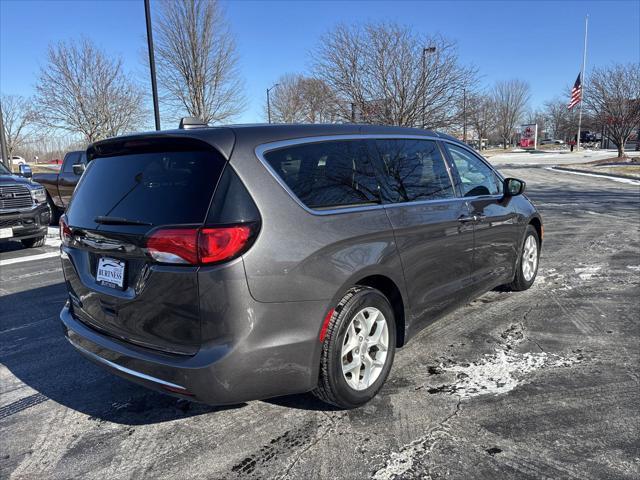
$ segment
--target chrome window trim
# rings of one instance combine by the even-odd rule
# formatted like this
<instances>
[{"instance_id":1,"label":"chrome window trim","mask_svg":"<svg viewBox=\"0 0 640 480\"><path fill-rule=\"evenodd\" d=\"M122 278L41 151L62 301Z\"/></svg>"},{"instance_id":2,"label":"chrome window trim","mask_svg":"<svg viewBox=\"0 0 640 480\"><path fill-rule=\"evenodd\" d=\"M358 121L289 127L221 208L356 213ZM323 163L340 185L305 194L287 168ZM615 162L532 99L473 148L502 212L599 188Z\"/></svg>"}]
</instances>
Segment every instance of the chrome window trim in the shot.
<instances>
[{"instance_id":1,"label":"chrome window trim","mask_svg":"<svg viewBox=\"0 0 640 480\"><path fill-rule=\"evenodd\" d=\"M185 387L169 382L160 379L125 367L115 363L100 356L80 346L69 338L69 342L82 353L100 363L104 364L121 372L144 380L149 381L172 388L186 391Z\"/></svg>"},{"instance_id":2,"label":"chrome window trim","mask_svg":"<svg viewBox=\"0 0 640 480\"><path fill-rule=\"evenodd\" d=\"M268 152L291 146L340 140L350 140L399 139L416 140L447 141L457 146L457 143L432 135L370 134L349 134L347 135L339 135L304 137L273 142L258 145L254 150L257 158L277 182L302 209L313 215L321 216L375 210L405 206L447 202L464 200L465 201L477 198L490 198L489 196L467 197L456 196L451 198L392 203L387 204L332 208L324 210L312 209L304 204L271 166L263 156ZM453 187L454 184L448 163L441 151Z\"/></svg>"}]
</instances>

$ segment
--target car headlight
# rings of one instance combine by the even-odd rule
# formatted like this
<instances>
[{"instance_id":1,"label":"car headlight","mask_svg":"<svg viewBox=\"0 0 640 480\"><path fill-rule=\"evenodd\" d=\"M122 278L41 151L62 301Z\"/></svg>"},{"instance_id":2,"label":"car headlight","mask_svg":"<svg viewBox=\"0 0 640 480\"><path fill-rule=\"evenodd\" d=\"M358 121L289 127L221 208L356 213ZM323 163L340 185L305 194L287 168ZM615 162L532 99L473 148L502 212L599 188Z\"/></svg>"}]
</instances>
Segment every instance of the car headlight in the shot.
<instances>
[{"instance_id":1,"label":"car headlight","mask_svg":"<svg viewBox=\"0 0 640 480\"><path fill-rule=\"evenodd\" d=\"M33 199L36 203L42 203L46 202L46 193L44 188L40 187L41 188L35 188L31 189L31 195Z\"/></svg>"}]
</instances>

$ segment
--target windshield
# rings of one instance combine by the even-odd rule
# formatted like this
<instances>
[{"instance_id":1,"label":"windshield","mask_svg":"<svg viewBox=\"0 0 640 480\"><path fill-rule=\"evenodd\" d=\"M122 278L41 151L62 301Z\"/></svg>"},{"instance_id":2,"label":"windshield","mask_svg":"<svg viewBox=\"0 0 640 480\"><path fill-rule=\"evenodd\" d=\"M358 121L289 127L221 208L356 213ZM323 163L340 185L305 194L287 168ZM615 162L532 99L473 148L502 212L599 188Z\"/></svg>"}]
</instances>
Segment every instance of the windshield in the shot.
<instances>
[{"instance_id":1,"label":"windshield","mask_svg":"<svg viewBox=\"0 0 640 480\"><path fill-rule=\"evenodd\" d=\"M0 175L12 175L12 173L5 167L3 163L0 162Z\"/></svg>"},{"instance_id":2,"label":"windshield","mask_svg":"<svg viewBox=\"0 0 640 480\"><path fill-rule=\"evenodd\" d=\"M91 161L78 185L67 214L71 225L88 227L100 222L95 219L103 217L121 219L147 225L192 224L203 223L216 185L224 165L224 160L220 154L212 150L202 151L154 152L99 158Z\"/></svg>"}]
</instances>

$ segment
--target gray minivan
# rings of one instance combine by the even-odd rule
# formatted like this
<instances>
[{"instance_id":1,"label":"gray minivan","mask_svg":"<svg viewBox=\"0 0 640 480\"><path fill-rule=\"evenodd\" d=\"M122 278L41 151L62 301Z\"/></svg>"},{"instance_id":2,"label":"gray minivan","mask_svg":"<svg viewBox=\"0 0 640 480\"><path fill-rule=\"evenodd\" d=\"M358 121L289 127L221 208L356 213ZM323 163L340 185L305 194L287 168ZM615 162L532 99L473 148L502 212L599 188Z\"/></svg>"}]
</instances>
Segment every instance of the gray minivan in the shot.
<instances>
[{"instance_id":1,"label":"gray minivan","mask_svg":"<svg viewBox=\"0 0 640 480\"><path fill-rule=\"evenodd\" d=\"M92 144L87 151L88 166L61 221L61 257L70 298L60 314L68 340L86 357L122 376L163 392L211 404L224 404L311 391L327 402L347 409L362 405L376 395L388 376L395 352L422 328L478 295L499 286L517 291L529 288L535 280L543 231L540 214L524 195L524 181L500 176L479 154L452 137L431 131L367 125L262 125L190 128L186 128L109 139Z\"/></svg>"}]
</instances>

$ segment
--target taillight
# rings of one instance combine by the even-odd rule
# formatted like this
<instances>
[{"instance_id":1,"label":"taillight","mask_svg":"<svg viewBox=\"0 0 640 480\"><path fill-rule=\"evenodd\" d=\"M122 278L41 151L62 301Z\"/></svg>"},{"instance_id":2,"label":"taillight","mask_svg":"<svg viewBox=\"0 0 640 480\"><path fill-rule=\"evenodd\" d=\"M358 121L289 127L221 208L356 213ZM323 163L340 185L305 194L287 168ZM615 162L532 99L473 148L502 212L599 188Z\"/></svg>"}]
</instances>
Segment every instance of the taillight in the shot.
<instances>
[{"instance_id":1,"label":"taillight","mask_svg":"<svg viewBox=\"0 0 640 480\"><path fill-rule=\"evenodd\" d=\"M236 226L197 229L181 228L169 228L157 230L147 239L146 248L151 257L162 263L185 264L209 264L231 259L235 257L244 250L251 236L251 227L246 225L238 225Z\"/></svg>"},{"instance_id":2,"label":"taillight","mask_svg":"<svg viewBox=\"0 0 640 480\"><path fill-rule=\"evenodd\" d=\"M197 250L198 229L179 229L164 229L155 231L147 240L146 246L148 253L156 260L163 263L173 263L194 264L198 264Z\"/></svg>"},{"instance_id":3,"label":"taillight","mask_svg":"<svg viewBox=\"0 0 640 480\"><path fill-rule=\"evenodd\" d=\"M59 220L59 234L63 245L69 245L71 238L72 234L71 230L66 221L66 215L62 215Z\"/></svg>"},{"instance_id":4,"label":"taillight","mask_svg":"<svg viewBox=\"0 0 640 480\"><path fill-rule=\"evenodd\" d=\"M251 232L250 227L243 225L238 226L214 228L203 228L200 232L198 243L200 262L204 264L218 262L232 258L238 254L244 247L249 239Z\"/></svg>"}]
</instances>

